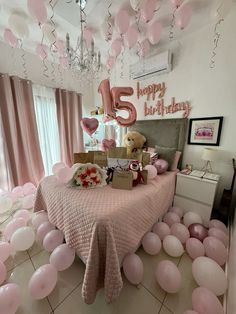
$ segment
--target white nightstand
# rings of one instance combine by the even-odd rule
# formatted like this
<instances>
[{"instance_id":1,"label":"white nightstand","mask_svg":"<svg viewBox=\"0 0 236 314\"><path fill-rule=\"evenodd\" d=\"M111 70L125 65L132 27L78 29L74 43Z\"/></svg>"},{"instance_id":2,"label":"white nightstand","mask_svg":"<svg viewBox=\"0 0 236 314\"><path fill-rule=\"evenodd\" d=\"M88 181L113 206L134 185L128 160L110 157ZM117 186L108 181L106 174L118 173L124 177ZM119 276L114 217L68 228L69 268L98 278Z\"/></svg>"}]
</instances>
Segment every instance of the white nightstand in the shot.
<instances>
[{"instance_id":1,"label":"white nightstand","mask_svg":"<svg viewBox=\"0 0 236 314\"><path fill-rule=\"evenodd\" d=\"M182 208L184 212L191 211L198 213L202 218L205 225L207 226L210 218L219 179L215 181L183 174L179 173L177 175L176 189L174 199L174 206Z\"/></svg>"}]
</instances>

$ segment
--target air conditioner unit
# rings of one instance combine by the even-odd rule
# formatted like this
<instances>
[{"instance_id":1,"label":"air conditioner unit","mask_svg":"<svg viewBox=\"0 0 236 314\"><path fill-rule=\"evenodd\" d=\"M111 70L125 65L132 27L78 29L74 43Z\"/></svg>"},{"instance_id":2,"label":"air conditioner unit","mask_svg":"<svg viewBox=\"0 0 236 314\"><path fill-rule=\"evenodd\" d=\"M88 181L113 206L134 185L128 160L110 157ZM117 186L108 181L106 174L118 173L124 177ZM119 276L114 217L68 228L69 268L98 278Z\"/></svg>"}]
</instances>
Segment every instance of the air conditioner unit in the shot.
<instances>
[{"instance_id":1,"label":"air conditioner unit","mask_svg":"<svg viewBox=\"0 0 236 314\"><path fill-rule=\"evenodd\" d=\"M161 74L170 72L172 69L172 55L170 51L169 50L164 52L147 59L144 59L143 62L139 62L130 66L130 70L131 76L134 80L140 80L145 79L149 77L159 75Z\"/></svg>"}]
</instances>

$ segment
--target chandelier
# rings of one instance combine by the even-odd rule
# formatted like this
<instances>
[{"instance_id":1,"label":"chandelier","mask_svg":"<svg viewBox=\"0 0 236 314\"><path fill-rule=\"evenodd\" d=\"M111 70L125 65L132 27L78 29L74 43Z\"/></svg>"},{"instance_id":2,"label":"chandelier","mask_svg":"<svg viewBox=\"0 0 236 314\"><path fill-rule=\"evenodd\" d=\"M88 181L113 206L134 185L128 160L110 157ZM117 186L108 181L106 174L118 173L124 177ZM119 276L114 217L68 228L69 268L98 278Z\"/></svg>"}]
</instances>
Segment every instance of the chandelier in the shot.
<instances>
[{"instance_id":1,"label":"chandelier","mask_svg":"<svg viewBox=\"0 0 236 314\"><path fill-rule=\"evenodd\" d=\"M71 48L70 39L69 33L67 33L66 38L66 52L70 68L78 69L81 72L85 72L93 74L98 72L101 68L101 56L100 51L96 52L93 37L91 40L91 44L89 49L87 46L84 38L84 34L86 27L86 15L84 11L87 1L88 0L74 0L79 5L80 15L80 36L77 40L77 44L75 49Z\"/></svg>"}]
</instances>

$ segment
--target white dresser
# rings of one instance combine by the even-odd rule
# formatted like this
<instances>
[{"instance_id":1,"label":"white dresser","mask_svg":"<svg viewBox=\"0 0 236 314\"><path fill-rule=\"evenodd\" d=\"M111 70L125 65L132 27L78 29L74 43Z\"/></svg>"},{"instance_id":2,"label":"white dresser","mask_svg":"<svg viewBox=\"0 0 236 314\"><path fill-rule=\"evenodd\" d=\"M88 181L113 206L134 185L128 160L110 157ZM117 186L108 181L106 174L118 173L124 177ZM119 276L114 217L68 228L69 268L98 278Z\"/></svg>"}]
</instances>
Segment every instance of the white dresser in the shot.
<instances>
[{"instance_id":1,"label":"white dresser","mask_svg":"<svg viewBox=\"0 0 236 314\"><path fill-rule=\"evenodd\" d=\"M176 189L174 199L174 206L182 208L184 212L191 211L198 213L202 218L205 225L207 226L210 218L212 209L219 180L219 177L216 181L178 173L177 176Z\"/></svg>"}]
</instances>

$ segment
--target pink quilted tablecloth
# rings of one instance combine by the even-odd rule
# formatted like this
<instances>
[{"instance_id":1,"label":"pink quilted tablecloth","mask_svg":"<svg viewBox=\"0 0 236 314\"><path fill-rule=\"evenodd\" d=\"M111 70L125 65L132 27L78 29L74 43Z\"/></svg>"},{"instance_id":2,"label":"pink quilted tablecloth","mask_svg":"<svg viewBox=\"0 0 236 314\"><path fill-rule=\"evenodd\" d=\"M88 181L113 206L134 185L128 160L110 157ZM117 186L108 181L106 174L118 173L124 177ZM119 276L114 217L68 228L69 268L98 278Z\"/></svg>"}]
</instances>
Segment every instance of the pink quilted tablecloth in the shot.
<instances>
[{"instance_id":1,"label":"pink quilted tablecloth","mask_svg":"<svg viewBox=\"0 0 236 314\"><path fill-rule=\"evenodd\" d=\"M146 185L140 185L134 188L130 191L113 189L109 186L102 188L83 190L77 189L60 184L54 176L50 176L43 179L39 185L37 192L34 211L47 210L50 222L56 225L65 235L65 239L68 245L76 249L85 263L86 267L82 290L82 295L85 302L89 304L93 302L96 296L96 292L100 287L104 287L106 300L107 302L111 302L117 298L122 288L122 279L120 269L123 259L127 253L135 251L138 247L143 236L152 226L161 215L171 206L173 198L175 185L176 172L168 172L151 181Z\"/></svg>"}]
</instances>

